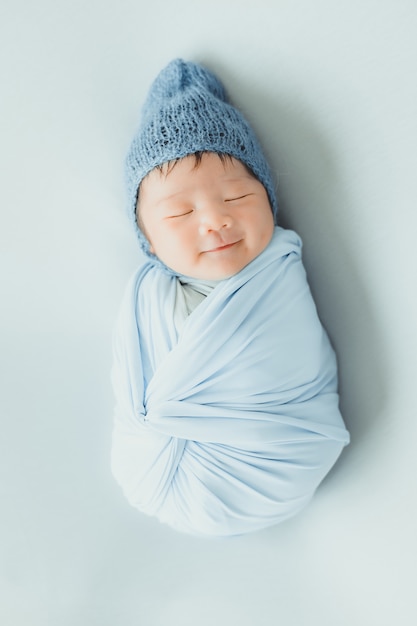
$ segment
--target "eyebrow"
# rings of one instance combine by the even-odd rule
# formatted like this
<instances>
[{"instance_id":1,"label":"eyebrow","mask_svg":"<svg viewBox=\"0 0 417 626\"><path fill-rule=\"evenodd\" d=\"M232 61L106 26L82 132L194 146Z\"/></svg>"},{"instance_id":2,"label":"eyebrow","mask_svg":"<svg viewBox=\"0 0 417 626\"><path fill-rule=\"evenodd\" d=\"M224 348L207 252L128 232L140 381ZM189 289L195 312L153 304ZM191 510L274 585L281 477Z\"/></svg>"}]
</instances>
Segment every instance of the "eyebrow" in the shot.
<instances>
[{"instance_id":1,"label":"eyebrow","mask_svg":"<svg viewBox=\"0 0 417 626\"><path fill-rule=\"evenodd\" d=\"M240 182L244 180L256 180L253 176L248 173L249 174L243 174L240 176L233 178L228 178L227 176L223 178L222 179L228 182Z\"/></svg>"},{"instance_id":2,"label":"eyebrow","mask_svg":"<svg viewBox=\"0 0 417 626\"><path fill-rule=\"evenodd\" d=\"M229 178L226 176L228 175L220 177L224 182L233 184L237 183L241 183L247 181L256 180L252 175L248 173L249 174L242 174L237 177ZM163 205L167 202L176 198L179 196L187 196L188 192L182 189L183 190L175 191L170 194L159 199L155 204L155 206Z\"/></svg>"},{"instance_id":3,"label":"eyebrow","mask_svg":"<svg viewBox=\"0 0 417 626\"><path fill-rule=\"evenodd\" d=\"M186 195L188 193L185 191L177 191L179 192L175 192L167 196L165 196L161 198L156 202L156 206L163 204L177 197L182 195Z\"/></svg>"}]
</instances>

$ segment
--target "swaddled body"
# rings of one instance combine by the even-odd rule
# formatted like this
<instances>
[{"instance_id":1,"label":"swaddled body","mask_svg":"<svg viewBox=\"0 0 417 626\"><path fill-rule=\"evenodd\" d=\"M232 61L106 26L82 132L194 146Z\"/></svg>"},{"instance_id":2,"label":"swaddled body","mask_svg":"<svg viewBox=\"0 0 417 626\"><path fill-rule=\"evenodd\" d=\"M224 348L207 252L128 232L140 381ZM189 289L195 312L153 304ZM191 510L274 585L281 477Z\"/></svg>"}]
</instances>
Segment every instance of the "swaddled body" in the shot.
<instances>
[{"instance_id":1,"label":"swaddled body","mask_svg":"<svg viewBox=\"0 0 417 626\"><path fill-rule=\"evenodd\" d=\"M336 362L333 351L317 316L301 260L301 241L294 232L273 226L275 201L267 168L252 136L245 144L248 155L244 164L233 155L233 147L219 151L230 156L220 159L208 149L194 162L188 155L173 167L152 168L140 176L141 188L134 200L142 244L150 259L132 278L123 301L115 334L114 387L117 399L112 458L113 471L131 504L182 531L210 535L232 535L253 531L280 521L298 512L309 500L349 439L338 409ZM186 69L187 78L197 68L198 90L205 70L176 61L175 72ZM190 309L182 292L182 283L201 292ZM171 106L170 120L188 91L181 80L181 98ZM199 136L194 148L210 148L211 131L204 147ZM188 154L199 152L188 145ZM203 130L207 116L207 94ZM251 131L244 125L243 136ZM146 143L146 159L151 149Z\"/></svg>"},{"instance_id":2,"label":"swaddled body","mask_svg":"<svg viewBox=\"0 0 417 626\"><path fill-rule=\"evenodd\" d=\"M268 248L236 276L221 281L189 317L178 336L174 320L177 280L148 265L141 269L131 281L123 304L115 338L114 384L119 399L114 433L113 466L115 474L132 504L178 529L189 532L222 535L244 533L278 522L294 514L307 503L347 442L347 433L338 409L335 359L326 335L318 319L302 267L300 241L295 233L277 228Z\"/></svg>"}]
</instances>

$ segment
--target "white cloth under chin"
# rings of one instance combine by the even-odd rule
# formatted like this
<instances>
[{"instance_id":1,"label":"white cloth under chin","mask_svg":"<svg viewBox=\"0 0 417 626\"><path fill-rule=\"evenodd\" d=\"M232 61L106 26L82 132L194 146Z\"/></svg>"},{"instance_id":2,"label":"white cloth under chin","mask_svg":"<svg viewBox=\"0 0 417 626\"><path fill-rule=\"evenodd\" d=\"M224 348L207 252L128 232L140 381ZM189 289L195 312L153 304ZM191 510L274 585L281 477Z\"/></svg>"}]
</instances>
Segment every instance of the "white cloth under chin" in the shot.
<instances>
[{"instance_id":1,"label":"white cloth under chin","mask_svg":"<svg viewBox=\"0 0 417 626\"><path fill-rule=\"evenodd\" d=\"M196 308L209 294L220 281L205 281L188 278L177 279L174 315L174 325L179 336L188 317Z\"/></svg>"}]
</instances>

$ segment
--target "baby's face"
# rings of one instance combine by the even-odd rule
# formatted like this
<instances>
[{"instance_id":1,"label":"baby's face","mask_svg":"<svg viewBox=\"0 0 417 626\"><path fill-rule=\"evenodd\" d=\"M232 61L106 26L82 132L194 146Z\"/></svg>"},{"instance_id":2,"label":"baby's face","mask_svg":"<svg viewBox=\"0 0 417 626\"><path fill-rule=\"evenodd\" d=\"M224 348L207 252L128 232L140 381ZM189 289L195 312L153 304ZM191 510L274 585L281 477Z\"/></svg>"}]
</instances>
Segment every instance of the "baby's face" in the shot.
<instances>
[{"instance_id":1,"label":"baby's face","mask_svg":"<svg viewBox=\"0 0 417 626\"><path fill-rule=\"evenodd\" d=\"M236 274L260 254L270 242L274 231L274 221L267 194L262 184L250 174L242 163L234 159L222 162L216 154L207 153L202 156L202 162L196 168L194 156L189 156L178 162L170 172L153 169L142 181L137 211L139 224L150 242L150 250L167 266L177 273L198 279L221 280Z\"/></svg>"}]
</instances>

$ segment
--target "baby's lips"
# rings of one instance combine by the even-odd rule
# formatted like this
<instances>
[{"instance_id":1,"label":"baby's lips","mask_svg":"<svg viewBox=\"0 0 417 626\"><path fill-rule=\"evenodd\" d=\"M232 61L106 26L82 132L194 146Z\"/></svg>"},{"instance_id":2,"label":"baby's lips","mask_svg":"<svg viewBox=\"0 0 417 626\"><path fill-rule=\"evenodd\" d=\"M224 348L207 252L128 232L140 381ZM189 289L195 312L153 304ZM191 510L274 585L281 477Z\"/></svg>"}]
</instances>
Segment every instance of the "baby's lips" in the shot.
<instances>
[{"instance_id":1,"label":"baby's lips","mask_svg":"<svg viewBox=\"0 0 417 626\"><path fill-rule=\"evenodd\" d=\"M205 252L215 252L225 250L235 245L241 241L241 239L236 239L228 242L222 242L221 244L209 249L205 250Z\"/></svg>"}]
</instances>

